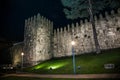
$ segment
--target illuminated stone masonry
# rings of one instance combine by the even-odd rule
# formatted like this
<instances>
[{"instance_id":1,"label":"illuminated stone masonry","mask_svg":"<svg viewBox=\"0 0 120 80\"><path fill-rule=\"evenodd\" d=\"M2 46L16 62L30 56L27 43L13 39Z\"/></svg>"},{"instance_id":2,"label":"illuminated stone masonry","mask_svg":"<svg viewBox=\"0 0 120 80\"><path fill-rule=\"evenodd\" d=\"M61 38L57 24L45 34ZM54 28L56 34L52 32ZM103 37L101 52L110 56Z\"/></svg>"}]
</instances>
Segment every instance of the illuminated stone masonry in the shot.
<instances>
[{"instance_id":1,"label":"illuminated stone masonry","mask_svg":"<svg viewBox=\"0 0 120 80\"><path fill-rule=\"evenodd\" d=\"M20 66L21 64L21 52L23 52L24 43L22 42L18 42L20 43L16 43L13 45L14 46L10 48L11 53L10 51L12 58L12 62L14 66Z\"/></svg>"},{"instance_id":2,"label":"illuminated stone masonry","mask_svg":"<svg viewBox=\"0 0 120 80\"><path fill-rule=\"evenodd\" d=\"M47 19L42 16L41 17L39 13L37 16L32 17L25 21L25 25L24 40L24 51L23 51L25 54L25 63L34 65L38 63L39 61L43 61L51 58L52 57L51 52L51 41L52 37L51 39L52 35L53 23L51 22Z\"/></svg>"},{"instance_id":3,"label":"illuminated stone masonry","mask_svg":"<svg viewBox=\"0 0 120 80\"><path fill-rule=\"evenodd\" d=\"M77 55L82 54L93 52L95 51L95 47L93 37L92 27L90 22L86 19L84 21L80 21L80 23L76 23L75 25L73 24L71 24L71 28L70 29L70 25L66 25L68 26L60 29L54 30L54 39L53 37L54 47L53 45L54 49L53 49L54 51L54 57L70 56L71 54L71 50L72 44L71 46L72 37L75 42L75 47L74 45L75 50L75 54ZM102 50L105 49L117 48L120 47L120 9L119 9L117 14L113 13L115 12L113 11L112 10L110 15L106 12L105 11L105 16L104 18L102 14L101 14L97 16L94 16L95 20L95 22L98 38L99 43L100 47Z\"/></svg>"},{"instance_id":4,"label":"illuminated stone masonry","mask_svg":"<svg viewBox=\"0 0 120 80\"><path fill-rule=\"evenodd\" d=\"M95 51L95 47L93 37L92 27L90 22L86 19L85 20L75 24L67 25L67 27L62 28L62 26L59 30L59 28L53 31L53 23L47 19L43 17L39 14L26 20L25 21L25 27L24 38L24 42L23 51L25 55L24 56L24 64L34 65L38 63L39 62L44 61L50 59L54 57L59 57L70 56L72 55L71 50L72 45L71 44L72 38L75 42L74 48L75 50L75 54L77 55L89 53ZM105 17L101 14L97 16L94 16L95 20L95 24L96 26L99 43L101 49L109 49L116 48L120 47L120 9L118 9L117 13L114 13L114 11L111 11L111 13L109 15L106 11L105 13Z\"/></svg>"}]
</instances>

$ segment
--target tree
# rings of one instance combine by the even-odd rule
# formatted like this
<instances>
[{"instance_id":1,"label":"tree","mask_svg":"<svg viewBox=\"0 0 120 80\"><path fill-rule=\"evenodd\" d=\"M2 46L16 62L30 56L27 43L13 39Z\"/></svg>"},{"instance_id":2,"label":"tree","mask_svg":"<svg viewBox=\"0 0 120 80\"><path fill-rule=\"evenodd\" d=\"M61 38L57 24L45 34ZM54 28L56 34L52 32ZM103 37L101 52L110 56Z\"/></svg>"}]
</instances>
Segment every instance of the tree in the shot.
<instances>
[{"instance_id":1,"label":"tree","mask_svg":"<svg viewBox=\"0 0 120 80\"><path fill-rule=\"evenodd\" d=\"M104 3L107 5L104 7L108 7L107 6L113 9L114 8L119 8L120 6L120 0L104 0Z\"/></svg>"},{"instance_id":2,"label":"tree","mask_svg":"<svg viewBox=\"0 0 120 80\"><path fill-rule=\"evenodd\" d=\"M95 44L96 52L97 54L100 53L100 48L99 43L97 38L97 34L95 26L95 22L93 16L93 12L92 7L91 0L87 0L89 1L89 10L90 18L92 26L93 32L93 36Z\"/></svg>"},{"instance_id":3,"label":"tree","mask_svg":"<svg viewBox=\"0 0 120 80\"><path fill-rule=\"evenodd\" d=\"M66 15L67 18L70 19L85 18L89 17L90 16L88 12L88 8L90 7L89 2L89 0L61 0L63 7L64 5L64 10L63 10ZM120 0L92 0L90 1L92 5L93 15L97 14L109 7L110 8L116 8L120 7Z\"/></svg>"},{"instance_id":4,"label":"tree","mask_svg":"<svg viewBox=\"0 0 120 80\"><path fill-rule=\"evenodd\" d=\"M81 18L89 17L88 9L89 7L89 1L87 0L61 0L62 3L65 8L64 9L64 13L65 13L67 18L70 19L77 19L78 17ZM94 13L93 14L99 13L102 9L103 11L104 6L102 5L104 5L104 1L102 0L92 0L92 4Z\"/></svg>"},{"instance_id":5,"label":"tree","mask_svg":"<svg viewBox=\"0 0 120 80\"><path fill-rule=\"evenodd\" d=\"M70 19L85 18L90 17L90 19L92 26L93 32L93 36L95 44L96 49L96 53L100 53L100 47L98 42L97 35L96 31L95 24L93 16L94 15L100 12L100 11L104 11L102 10L106 9L106 7L114 8L119 7L119 0L61 0L62 3L65 8L64 9L64 13L65 13L67 18Z\"/></svg>"}]
</instances>

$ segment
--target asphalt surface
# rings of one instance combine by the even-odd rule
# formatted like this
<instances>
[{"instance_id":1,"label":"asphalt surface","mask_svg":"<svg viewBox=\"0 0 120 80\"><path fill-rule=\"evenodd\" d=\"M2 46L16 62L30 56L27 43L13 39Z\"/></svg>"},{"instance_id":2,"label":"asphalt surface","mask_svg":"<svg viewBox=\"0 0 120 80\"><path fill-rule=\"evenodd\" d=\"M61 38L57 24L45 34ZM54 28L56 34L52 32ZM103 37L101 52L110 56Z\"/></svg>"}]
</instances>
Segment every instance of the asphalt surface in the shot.
<instances>
[{"instance_id":1,"label":"asphalt surface","mask_svg":"<svg viewBox=\"0 0 120 80\"><path fill-rule=\"evenodd\" d=\"M96 78L120 78L120 74L36 74L22 73L19 73L15 74L7 74L1 77L17 76L18 77L27 77L40 78L75 78L73 79L78 78L90 78L88 79L93 78L91 79Z\"/></svg>"}]
</instances>

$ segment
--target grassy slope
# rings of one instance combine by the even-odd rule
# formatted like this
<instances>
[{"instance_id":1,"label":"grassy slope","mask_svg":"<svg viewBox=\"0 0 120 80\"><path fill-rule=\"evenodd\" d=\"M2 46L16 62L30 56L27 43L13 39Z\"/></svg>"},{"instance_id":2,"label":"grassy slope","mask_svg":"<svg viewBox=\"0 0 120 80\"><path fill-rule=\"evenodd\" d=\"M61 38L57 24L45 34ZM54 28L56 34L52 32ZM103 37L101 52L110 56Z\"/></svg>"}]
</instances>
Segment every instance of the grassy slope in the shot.
<instances>
[{"instance_id":1,"label":"grassy slope","mask_svg":"<svg viewBox=\"0 0 120 80\"><path fill-rule=\"evenodd\" d=\"M113 49L115 50L104 51L100 54L96 55L97 54L86 54L78 56L76 56L76 67L77 74L82 74L87 73L87 74L91 73L89 74L94 73L120 73L120 49ZM37 65L30 68L25 69L25 71L44 74L64 74L62 73L67 74L72 74L73 72L73 70L72 57L65 57L67 58L62 58L49 60L41 63ZM111 63L115 64L115 68L113 69L109 69L111 70L104 69L104 64L106 64L107 63ZM78 66L82 67L79 69L78 70L77 66ZM51 70L50 71L50 67L55 68Z\"/></svg>"}]
</instances>

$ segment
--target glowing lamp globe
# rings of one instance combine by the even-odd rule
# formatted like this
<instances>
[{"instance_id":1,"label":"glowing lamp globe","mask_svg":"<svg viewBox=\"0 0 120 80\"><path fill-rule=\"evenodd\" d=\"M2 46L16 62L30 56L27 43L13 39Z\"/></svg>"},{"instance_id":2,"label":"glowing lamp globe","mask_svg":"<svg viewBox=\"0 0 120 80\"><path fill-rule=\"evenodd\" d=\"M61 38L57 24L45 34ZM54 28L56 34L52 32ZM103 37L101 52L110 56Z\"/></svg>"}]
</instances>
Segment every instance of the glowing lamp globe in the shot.
<instances>
[{"instance_id":1,"label":"glowing lamp globe","mask_svg":"<svg viewBox=\"0 0 120 80\"><path fill-rule=\"evenodd\" d=\"M24 54L22 51L21 55L23 56Z\"/></svg>"},{"instance_id":2,"label":"glowing lamp globe","mask_svg":"<svg viewBox=\"0 0 120 80\"><path fill-rule=\"evenodd\" d=\"M75 42L73 41L70 43L73 45L75 45Z\"/></svg>"}]
</instances>

